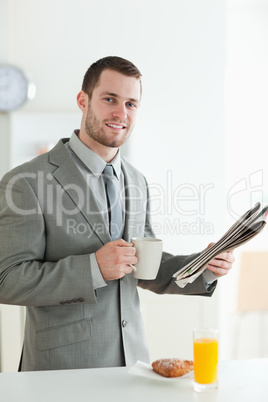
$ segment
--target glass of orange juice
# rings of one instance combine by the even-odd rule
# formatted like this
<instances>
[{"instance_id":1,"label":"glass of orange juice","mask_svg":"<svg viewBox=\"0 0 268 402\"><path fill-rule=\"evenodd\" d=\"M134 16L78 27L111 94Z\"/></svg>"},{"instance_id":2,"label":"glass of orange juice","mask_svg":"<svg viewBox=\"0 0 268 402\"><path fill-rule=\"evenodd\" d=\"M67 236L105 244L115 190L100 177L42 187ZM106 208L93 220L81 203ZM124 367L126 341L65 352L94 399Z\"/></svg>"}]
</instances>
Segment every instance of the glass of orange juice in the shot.
<instances>
[{"instance_id":1,"label":"glass of orange juice","mask_svg":"<svg viewBox=\"0 0 268 402\"><path fill-rule=\"evenodd\" d=\"M194 341L194 389L197 391L201 391L210 389L218 386L218 339L219 335L218 330L209 328L205 329L196 329L193 331Z\"/></svg>"}]
</instances>

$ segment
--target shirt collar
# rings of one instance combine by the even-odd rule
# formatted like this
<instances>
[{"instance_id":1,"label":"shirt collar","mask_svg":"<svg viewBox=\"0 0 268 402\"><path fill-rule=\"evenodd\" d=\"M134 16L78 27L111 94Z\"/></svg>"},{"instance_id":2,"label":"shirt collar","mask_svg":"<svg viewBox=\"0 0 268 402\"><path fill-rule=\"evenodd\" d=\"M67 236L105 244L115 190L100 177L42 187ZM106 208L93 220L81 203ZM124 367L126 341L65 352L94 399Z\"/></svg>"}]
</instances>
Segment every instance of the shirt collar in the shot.
<instances>
[{"instance_id":1,"label":"shirt collar","mask_svg":"<svg viewBox=\"0 0 268 402\"><path fill-rule=\"evenodd\" d=\"M72 150L77 156L87 167L95 176L99 177L102 173L107 163L98 155L89 148L78 138L79 130L75 130L72 135L69 141L69 145ZM109 164L113 166L117 179L121 178L120 177L121 167L121 163L120 150L119 150L114 158Z\"/></svg>"}]
</instances>

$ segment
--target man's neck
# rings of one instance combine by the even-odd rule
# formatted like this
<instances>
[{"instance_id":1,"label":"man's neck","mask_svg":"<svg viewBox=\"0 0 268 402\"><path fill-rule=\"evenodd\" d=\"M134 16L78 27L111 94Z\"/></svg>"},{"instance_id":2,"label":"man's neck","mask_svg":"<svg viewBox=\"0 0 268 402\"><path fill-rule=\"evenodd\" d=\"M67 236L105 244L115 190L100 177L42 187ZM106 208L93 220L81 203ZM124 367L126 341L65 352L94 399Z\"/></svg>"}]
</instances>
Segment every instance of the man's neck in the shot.
<instances>
[{"instance_id":1,"label":"man's neck","mask_svg":"<svg viewBox=\"0 0 268 402\"><path fill-rule=\"evenodd\" d=\"M99 143L90 137L85 133L84 133L80 130L78 134L78 138L90 149L99 156L107 163L111 162L114 158L118 152L118 148L114 148L105 146Z\"/></svg>"}]
</instances>

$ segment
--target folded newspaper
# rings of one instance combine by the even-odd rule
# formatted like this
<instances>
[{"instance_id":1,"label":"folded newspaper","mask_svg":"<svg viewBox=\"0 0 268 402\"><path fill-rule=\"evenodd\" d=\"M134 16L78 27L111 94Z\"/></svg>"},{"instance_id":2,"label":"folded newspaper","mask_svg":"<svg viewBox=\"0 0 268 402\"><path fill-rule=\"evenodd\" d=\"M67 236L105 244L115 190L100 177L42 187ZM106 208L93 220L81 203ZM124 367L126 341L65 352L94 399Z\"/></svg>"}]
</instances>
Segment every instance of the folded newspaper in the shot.
<instances>
[{"instance_id":1,"label":"folded newspaper","mask_svg":"<svg viewBox=\"0 0 268 402\"><path fill-rule=\"evenodd\" d=\"M237 220L224 235L224 236L217 241L213 246L205 251L172 276L176 279L176 284L181 288L185 287L187 283L191 283L206 269L206 265L214 258L218 255L224 252L229 251L247 242L261 231L265 225L268 214L268 205L261 210L261 204L257 203L253 208L248 211Z\"/></svg>"}]
</instances>

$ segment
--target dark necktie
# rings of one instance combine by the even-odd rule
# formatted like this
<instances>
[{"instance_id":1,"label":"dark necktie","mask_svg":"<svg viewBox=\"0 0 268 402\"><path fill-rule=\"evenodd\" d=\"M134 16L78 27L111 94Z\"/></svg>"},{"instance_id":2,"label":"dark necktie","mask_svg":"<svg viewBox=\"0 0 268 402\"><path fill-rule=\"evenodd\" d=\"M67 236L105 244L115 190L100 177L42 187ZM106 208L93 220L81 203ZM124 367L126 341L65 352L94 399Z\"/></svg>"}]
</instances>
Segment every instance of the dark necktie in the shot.
<instances>
[{"instance_id":1,"label":"dark necktie","mask_svg":"<svg viewBox=\"0 0 268 402\"><path fill-rule=\"evenodd\" d=\"M116 179L112 165L106 165L106 166L103 172L105 182L106 186L106 191L108 204L109 222L109 227L112 240L115 240L121 238L122 228L122 211L119 194L118 190L116 189L115 182Z\"/></svg>"}]
</instances>

